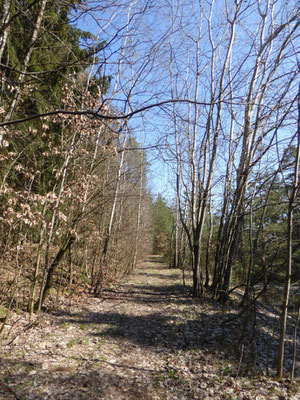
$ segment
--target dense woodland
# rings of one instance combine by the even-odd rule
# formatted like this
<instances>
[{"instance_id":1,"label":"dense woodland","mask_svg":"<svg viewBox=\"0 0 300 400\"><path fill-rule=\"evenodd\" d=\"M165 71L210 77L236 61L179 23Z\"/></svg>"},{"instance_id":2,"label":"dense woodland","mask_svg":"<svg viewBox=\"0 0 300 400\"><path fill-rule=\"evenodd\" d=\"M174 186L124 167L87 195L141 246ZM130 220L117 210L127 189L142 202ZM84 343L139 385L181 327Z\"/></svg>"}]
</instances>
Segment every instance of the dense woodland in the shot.
<instances>
[{"instance_id":1,"label":"dense woodland","mask_svg":"<svg viewBox=\"0 0 300 400\"><path fill-rule=\"evenodd\" d=\"M0 102L0 269L1 333L14 310L31 314L49 310L54 302L85 290L100 297L103 289L118 282L137 268L138 263L148 254L162 254L168 267L181 269L184 285L186 274L192 271L193 281L191 296L227 304L236 289L241 290L240 312L246 314L250 325L255 318L255 305L272 285L283 288L277 375L282 377L287 313L296 320L299 307L300 253L300 203L299 180L300 145L299 49L299 2L282 0L162 1L0 0L0 7ZM174 198L151 194L149 179L151 158L167 164Z\"/></svg>"}]
</instances>

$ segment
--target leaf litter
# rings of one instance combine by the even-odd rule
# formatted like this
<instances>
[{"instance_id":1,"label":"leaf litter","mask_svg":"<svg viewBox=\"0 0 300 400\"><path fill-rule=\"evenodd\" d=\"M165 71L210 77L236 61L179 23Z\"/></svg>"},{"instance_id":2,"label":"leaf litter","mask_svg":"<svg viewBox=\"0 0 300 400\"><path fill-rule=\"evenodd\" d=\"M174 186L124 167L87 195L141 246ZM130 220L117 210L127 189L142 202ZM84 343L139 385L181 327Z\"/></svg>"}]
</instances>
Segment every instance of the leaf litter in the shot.
<instances>
[{"instance_id":1,"label":"leaf litter","mask_svg":"<svg viewBox=\"0 0 300 400\"><path fill-rule=\"evenodd\" d=\"M245 326L242 316L234 303L225 307L210 299L202 301L189 297L189 287L182 287L180 280L180 271L168 268L152 259L145 263L120 285L103 291L99 299L85 293L71 304L60 304L60 307L36 317L37 321L28 330L28 315L14 315L14 321L5 328L11 331L8 339L2 339L0 358L0 400L18 399L23 400L84 400L116 399L149 400L209 400L269 400L299 399L299 376L291 384L287 377L278 382L274 377L278 340L276 327L278 323L275 308L258 303L255 315L255 330L252 323ZM287 350L290 354L292 344L287 341ZM288 336L292 337L292 325L288 329ZM287 356L286 370L292 361ZM239 340L242 328L244 332L243 340Z\"/></svg>"}]
</instances>

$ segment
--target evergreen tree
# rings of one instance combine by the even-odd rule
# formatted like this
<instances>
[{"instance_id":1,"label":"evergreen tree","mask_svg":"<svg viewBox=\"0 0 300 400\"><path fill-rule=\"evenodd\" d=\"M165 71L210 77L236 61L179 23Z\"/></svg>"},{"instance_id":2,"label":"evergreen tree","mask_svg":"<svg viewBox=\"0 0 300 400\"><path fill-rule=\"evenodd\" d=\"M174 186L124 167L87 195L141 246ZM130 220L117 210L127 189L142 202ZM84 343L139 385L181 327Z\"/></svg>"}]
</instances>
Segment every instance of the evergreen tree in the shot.
<instances>
[{"instance_id":1,"label":"evergreen tree","mask_svg":"<svg viewBox=\"0 0 300 400\"><path fill-rule=\"evenodd\" d=\"M171 250L171 244L172 236L174 225L174 214L172 209L167 206L166 202L161 195L158 195L153 207L153 248L154 254L161 254L167 262L169 261L171 256L170 252Z\"/></svg>"}]
</instances>

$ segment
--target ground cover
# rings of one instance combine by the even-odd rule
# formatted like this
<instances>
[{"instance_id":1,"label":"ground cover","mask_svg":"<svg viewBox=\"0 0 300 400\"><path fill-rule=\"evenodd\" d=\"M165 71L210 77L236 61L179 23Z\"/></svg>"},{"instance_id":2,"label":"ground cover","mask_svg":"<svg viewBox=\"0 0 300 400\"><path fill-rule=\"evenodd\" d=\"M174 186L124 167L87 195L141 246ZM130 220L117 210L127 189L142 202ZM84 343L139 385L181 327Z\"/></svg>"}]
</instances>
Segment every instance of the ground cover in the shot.
<instances>
[{"instance_id":1,"label":"ground cover","mask_svg":"<svg viewBox=\"0 0 300 400\"><path fill-rule=\"evenodd\" d=\"M167 400L186 399L217 399L295 400L299 398L299 377L290 383L287 375L281 382L274 379L277 344L276 325L278 321L274 306L258 303L254 321L247 322L244 314L239 317L239 310L234 303L223 307L213 300L202 301L190 297L190 286L182 287L180 271L167 268L158 257L152 257L120 285L106 289L98 299L84 292L75 300L61 304L28 324L28 315L14 315L2 338L0 360L0 399L44 400L83 399L96 400L105 399ZM293 326L288 326L287 352L292 354L292 342ZM287 357L286 368L287 372L292 358ZM10 331L9 337L4 336Z\"/></svg>"}]
</instances>

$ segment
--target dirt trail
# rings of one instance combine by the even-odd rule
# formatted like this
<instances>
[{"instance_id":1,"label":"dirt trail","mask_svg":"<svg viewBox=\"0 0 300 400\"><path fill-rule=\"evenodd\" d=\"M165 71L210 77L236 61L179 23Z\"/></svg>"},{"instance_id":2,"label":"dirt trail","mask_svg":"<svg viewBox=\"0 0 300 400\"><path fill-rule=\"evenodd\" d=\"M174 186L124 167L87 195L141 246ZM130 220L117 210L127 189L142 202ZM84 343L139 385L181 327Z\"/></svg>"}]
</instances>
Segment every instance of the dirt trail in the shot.
<instances>
[{"instance_id":1,"label":"dirt trail","mask_svg":"<svg viewBox=\"0 0 300 400\"><path fill-rule=\"evenodd\" d=\"M152 258L116 289L106 290L101 298L85 296L80 302L43 316L38 326L23 333L11 345L2 347L0 363L1 380L0 400L18 399L22 400L37 399L53 400L68 399L109 400L134 399L139 400L146 399L258 399L297 399L296 387L291 388L265 377L254 380L250 378L235 378L239 365L226 353L226 347L233 339L227 336L221 321L225 311L212 302L201 303L190 298L187 289L181 288L179 271L167 269L157 259Z\"/></svg>"}]
</instances>

